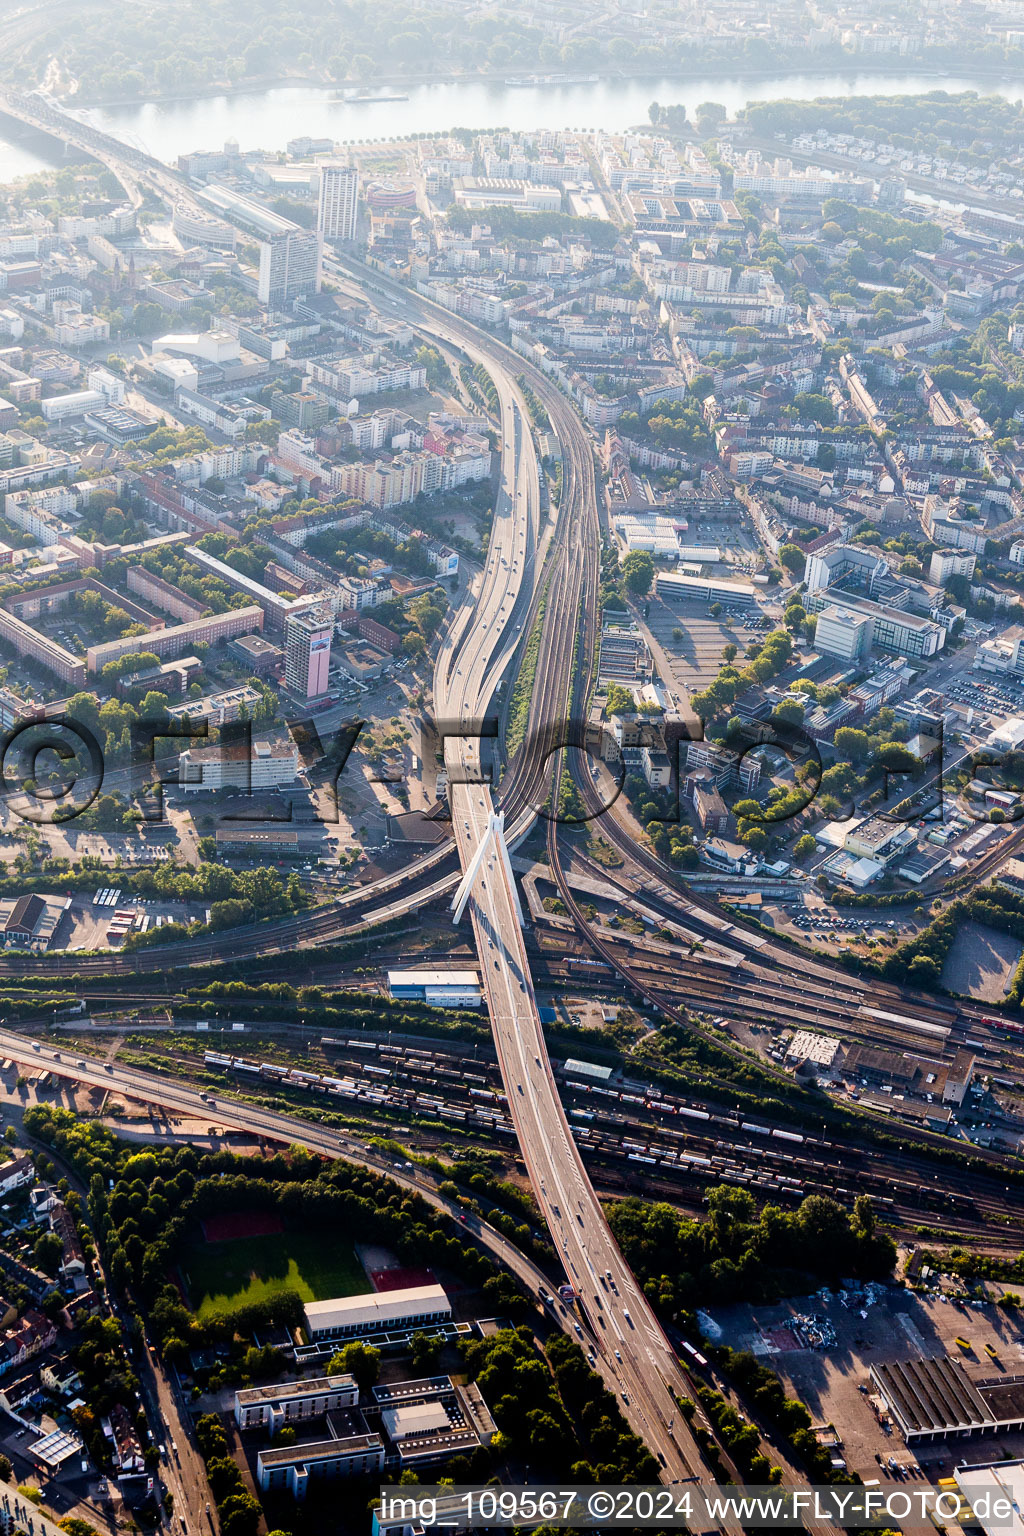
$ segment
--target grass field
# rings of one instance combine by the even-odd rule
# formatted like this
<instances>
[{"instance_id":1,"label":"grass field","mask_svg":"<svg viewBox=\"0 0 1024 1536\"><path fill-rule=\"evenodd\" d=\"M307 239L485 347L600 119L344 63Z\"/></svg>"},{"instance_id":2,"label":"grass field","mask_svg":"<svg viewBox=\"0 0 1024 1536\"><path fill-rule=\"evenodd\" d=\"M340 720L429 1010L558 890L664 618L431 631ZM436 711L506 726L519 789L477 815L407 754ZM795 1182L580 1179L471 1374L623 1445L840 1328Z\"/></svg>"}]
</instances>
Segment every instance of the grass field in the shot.
<instances>
[{"instance_id":1,"label":"grass field","mask_svg":"<svg viewBox=\"0 0 1024 1536\"><path fill-rule=\"evenodd\" d=\"M369 1288L365 1273L349 1244L312 1233L287 1231L282 1234L210 1243L199 1240L187 1247L179 1266L193 1310L202 1318L214 1312L226 1311L267 1298L283 1290L295 1290L304 1301L358 1294Z\"/></svg>"}]
</instances>

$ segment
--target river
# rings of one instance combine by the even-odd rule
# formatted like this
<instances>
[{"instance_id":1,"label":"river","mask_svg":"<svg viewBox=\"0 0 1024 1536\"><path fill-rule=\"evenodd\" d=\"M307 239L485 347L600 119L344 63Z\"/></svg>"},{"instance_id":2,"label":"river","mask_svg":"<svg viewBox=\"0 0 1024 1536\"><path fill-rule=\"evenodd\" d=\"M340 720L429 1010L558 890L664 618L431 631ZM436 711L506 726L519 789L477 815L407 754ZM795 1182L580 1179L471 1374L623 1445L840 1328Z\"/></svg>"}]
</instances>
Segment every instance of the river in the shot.
<instances>
[{"instance_id":1,"label":"river","mask_svg":"<svg viewBox=\"0 0 1024 1536\"><path fill-rule=\"evenodd\" d=\"M180 99L91 108L81 114L89 122L169 163L187 151L216 148L233 137L243 152L259 149L278 151L295 135L330 136L339 142L401 136L415 132L438 132L457 126L478 130L506 127L516 130L601 127L616 132L645 121L652 100L668 105L684 104L690 113L703 101L714 100L726 106L731 114L750 101L789 97L804 99L865 94L914 94L940 88L955 92L971 89L1015 98L1024 97L1024 77L936 76L921 72L846 71L783 73L770 76L665 77L516 88L497 82L461 82L409 86L407 100L364 103L346 102L338 89L304 85ZM43 162L24 147L0 144L0 179L38 168Z\"/></svg>"}]
</instances>

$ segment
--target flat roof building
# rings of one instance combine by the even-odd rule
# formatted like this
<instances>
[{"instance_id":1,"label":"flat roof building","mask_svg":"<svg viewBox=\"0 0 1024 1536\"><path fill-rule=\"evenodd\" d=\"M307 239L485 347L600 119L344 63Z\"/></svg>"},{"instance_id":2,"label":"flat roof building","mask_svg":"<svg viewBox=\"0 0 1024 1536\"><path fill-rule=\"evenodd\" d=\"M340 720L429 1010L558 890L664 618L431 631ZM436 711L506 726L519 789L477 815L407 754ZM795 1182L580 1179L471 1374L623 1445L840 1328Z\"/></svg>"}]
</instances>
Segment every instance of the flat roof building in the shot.
<instances>
[{"instance_id":1,"label":"flat roof building","mask_svg":"<svg viewBox=\"0 0 1024 1536\"><path fill-rule=\"evenodd\" d=\"M310 1481L363 1476L382 1469L384 1464L384 1444L378 1434L359 1434L302 1445L294 1445L260 1450L257 1461L257 1479L262 1490L285 1489L297 1500L305 1499Z\"/></svg>"},{"instance_id":2,"label":"flat roof building","mask_svg":"<svg viewBox=\"0 0 1024 1536\"><path fill-rule=\"evenodd\" d=\"M161 657L174 657L190 651L198 644L212 644L263 628L264 616L262 607L253 605L209 615L197 620L130 637L124 637L88 648L86 662L89 673L97 673L110 661L137 652L152 652ZM0 634L4 618L10 617L0 614Z\"/></svg>"},{"instance_id":3,"label":"flat roof building","mask_svg":"<svg viewBox=\"0 0 1024 1536\"><path fill-rule=\"evenodd\" d=\"M435 1285L378 1293L373 1293L306 1303L305 1308L307 1330L312 1341L356 1336L416 1325L451 1321L451 1305L443 1288Z\"/></svg>"},{"instance_id":4,"label":"flat roof building","mask_svg":"<svg viewBox=\"0 0 1024 1536\"><path fill-rule=\"evenodd\" d=\"M480 979L477 972L468 970L458 971L424 970L396 970L388 972L389 993L392 998L422 1001L431 1006L479 1006L481 1001Z\"/></svg>"},{"instance_id":5,"label":"flat roof building","mask_svg":"<svg viewBox=\"0 0 1024 1536\"><path fill-rule=\"evenodd\" d=\"M241 1390L235 1393L234 1416L240 1429L267 1428L272 1436L285 1424L299 1420L323 1416L335 1409L356 1406L360 1392L353 1376L347 1373L334 1376L291 1381Z\"/></svg>"},{"instance_id":6,"label":"flat roof building","mask_svg":"<svg viewBox=\"0 0 1024 1536\"><path fill-rule=\"evenodd\" d=\"M659 572L656 579L656 589L659 596L736 605L746 607L754 605L756 590L753 585L716 578L690 576L669 572Z\"/></svg>"}]
</instances>

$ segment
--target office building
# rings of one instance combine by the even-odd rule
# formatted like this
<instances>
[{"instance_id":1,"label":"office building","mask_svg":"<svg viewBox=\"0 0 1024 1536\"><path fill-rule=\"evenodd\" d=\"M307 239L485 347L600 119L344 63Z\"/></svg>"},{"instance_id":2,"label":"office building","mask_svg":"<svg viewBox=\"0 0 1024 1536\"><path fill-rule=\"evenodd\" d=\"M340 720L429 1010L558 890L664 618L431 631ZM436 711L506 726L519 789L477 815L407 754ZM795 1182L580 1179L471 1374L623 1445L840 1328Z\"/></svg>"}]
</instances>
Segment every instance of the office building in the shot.
<instances>
[{"instance_id":1,"label":"office building","mask_svg":"<svg viewBox=\"0 0 1024 1536\"><path fill-rule=\"evenodd\" d=\"M321 284L319 235L294 227L291 231L275 235L259 244L260 255L257 296L261 303L272 309L284 307L292 299L319 292Z\"/></svg>"},{"instance_id":2,"label":"office building","mask_svg":"<svg viewBox=\"0 0 1024 1536\"><path fill-rule=\"evenodd\" d=\"M324 241L354 241L356 230L358 191L358 174L355 167L343 163L327 161L322 164L320 181L317 228Z\"/></svg>"},{"instance_id":3,"label":"office building","mask_svg":"<svg viewBox=\"0 0 1024 1536\"><path fill-rule=\"evenodd\" d=\"M833 605L822 610L818 615L814 640L815 648L822 654L834 656L846 661L858 660L867 655L870 649L873 624L871 618Z\"/></svg>"},{"instance_id":4,"label":"office building","mask_svg":"<svg viewBox=\"0 0 1024 1536\"><path fill-rule=\"evenodd\" d=\"M319 697L327 693L333 621L329 608L325 606L306 610L288 616L285 625L285 686L292 692L307 700Z\"/></svg>"},{"instance_id":5,"label":"office building","mask_svg":"<svg viewBox=\"0 0 1024 1536\"><path fill-rule=\"evenodd\" d=\"M252 743L251 752L246 741L233 742L202 748L189 748L179 754L178 784L186 792L210 791L231 788L247 794L277 789L294 782L299 772L298 751L293 741Z\"/></svg>"},{"instance_id":6,"label":"office building","mask_svg":"<svg viewBox=\"0 0 1024 1536\"><path fill-rule=\"evenodd\" d=\"M829 603L827 591L820 589L805 598L807 610L821 615L839 613L850 619L868 618L871 626L870 646L899 655L926 659L935 655L945 647L946 631L940 624L897 608L879 604L859 595L836 594L833 603ZM818 649L822 649L822 639L816 629L815 642ZM831 653L845 656L845 652L836 651Z\"/></svg>"},{"instance_id":7,"label":"office building","mask_svg":"<svg viewBox=\"0 0 1024 1536\"><path fill-rule=\"evenodd\" d=\"M305 230L261 204L229 188L212 184L198 191L197 196L218 214L243 228L258 241L260 255L257 294L260 303L270 308L281 307L297 297L320 291L320 240L317 232Z\"/></svg>"}]
</instances>

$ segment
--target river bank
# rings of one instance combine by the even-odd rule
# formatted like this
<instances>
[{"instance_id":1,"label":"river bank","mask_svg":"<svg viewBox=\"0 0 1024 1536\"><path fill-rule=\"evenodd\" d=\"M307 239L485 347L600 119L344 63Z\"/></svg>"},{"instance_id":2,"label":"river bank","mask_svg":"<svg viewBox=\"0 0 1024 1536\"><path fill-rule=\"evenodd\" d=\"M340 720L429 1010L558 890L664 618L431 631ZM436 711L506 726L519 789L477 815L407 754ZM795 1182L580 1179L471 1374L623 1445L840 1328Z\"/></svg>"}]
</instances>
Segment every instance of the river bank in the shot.
<instances>
[{"instance_id":1,"label":"river bank","mask_svg":"<svg viewBox=\"0 0 1024 1536\"><path fill-rule=\"evenodd\" d=\"M527 86L506 84L508 75L415 82L412 78L376 77L375 83L385 87L400 83L407 100L345 101L342 86L293 80L253 90L218 91L76 109L83 120L169 163L197 149L214 149L233 139L243 151L279 152L298 134L343 143L399 139L462 128L483 133L500 129L521 132L570 128L622 132L648 122L649 104L684 105L691 118L700 102L716 100L732 115L750 102L783 98L845 97L858 94L912 95L934 90L993 92L1012 98L1024 96L1024 76L925 73L861 67L841 70L684 72L606 76L593 81L540 83Z\"/></svg>"},{"instance_id":2,"label":"river bank","mask_svg":"<svg viewBox=\"0 0 1024 1536\"><path fill-rule=\"evenodd\" d=\"M381 86L392 88L404 87L478 85L503 86L510 75L506 67L500 71L442 74L432 71L422 73L384 73L333 80L324 77L295 74L246 77L232 82L215 82L185 91L149 92L142 96L95 99L76 95L54 97L66 108L105 111L149 105L158 106L224 97L229 98L291 88L341 92ZM671 78L686 83L694 80L753 81L774 79L789 72L798 77L806 73L797 65L778 64L768 69L727 66L673 70L670 77L662 70L646 68L587 71L598 78L580 83L609 85L630 81L655 81ZM833 61L821 67L822 76L847 73L857 78L888 77L896 74L890 61L850 58L849 62ZM962 60L959 67L980 79L1007 80L1007 66L981 62L976 66ZM531 69L523 72L536 80L538 89L557 89L565 85L565 70ZM936 82L951 78L948 65L915 64L913 74Z\"/></svg>"}]
</instances>

